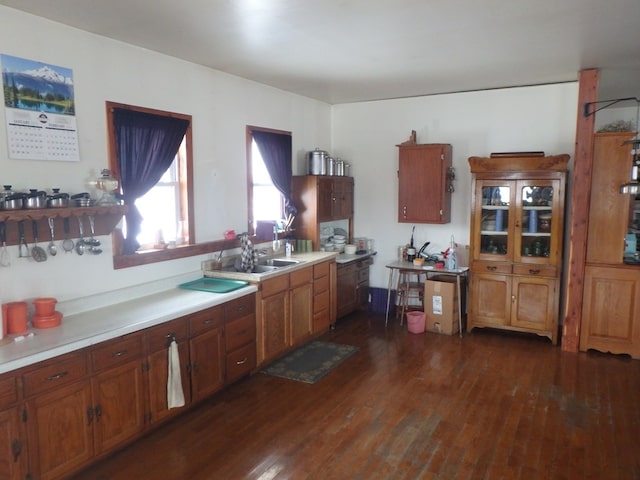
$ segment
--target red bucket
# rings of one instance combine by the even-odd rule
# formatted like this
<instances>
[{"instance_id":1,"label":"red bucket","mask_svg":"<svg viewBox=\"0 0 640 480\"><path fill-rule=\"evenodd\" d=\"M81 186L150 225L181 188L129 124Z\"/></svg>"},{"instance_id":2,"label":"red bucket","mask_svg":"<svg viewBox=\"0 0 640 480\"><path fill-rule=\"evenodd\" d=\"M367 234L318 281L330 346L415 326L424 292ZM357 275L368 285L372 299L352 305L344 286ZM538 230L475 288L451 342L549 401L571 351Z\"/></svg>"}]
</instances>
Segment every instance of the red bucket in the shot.
<instances>
[{"instance_id":1,"label":"red bucket","mask_svg":"<svg viewBox=\"0 0 640 480\"><path fill-rule=\"evenodd\" d=\"M421 311L412 311L407 313L407 327L409 332L416 334L421 334L425 332L425 313Z\"/></svg>"}]
</instances>

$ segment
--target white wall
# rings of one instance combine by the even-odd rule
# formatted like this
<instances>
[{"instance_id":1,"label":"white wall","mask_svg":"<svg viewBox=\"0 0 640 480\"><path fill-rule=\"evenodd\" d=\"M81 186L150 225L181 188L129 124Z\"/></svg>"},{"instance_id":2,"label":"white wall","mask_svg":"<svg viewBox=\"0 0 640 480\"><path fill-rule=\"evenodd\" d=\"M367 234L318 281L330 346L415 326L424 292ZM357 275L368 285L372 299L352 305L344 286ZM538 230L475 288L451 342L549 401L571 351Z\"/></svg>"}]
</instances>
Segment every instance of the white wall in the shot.
<instances>
[{"instance_id":1,"label":"white wall","mask_svg":"<svg viewBox=\"0 0 640 480\"><path fill-rule=\"evenodd\" d=\"M453 165L456 171L455 191L452 198L452 222L444 225L417 225L415 242L418 247L427 240L431 242L428 251L434 253L446 249L452 233L459 244L469 243L470 195L471 178L467 161L468 156L487 156L492 152L542 150L547 154L574 153L578 83L552 85L473 92L403 99L338 105L333 107L332 122L332 154L343 158L351 164L351 171L355 179L355 236L374 237L378 254L372 269L371 285L386 288L389 274L384 265L397 257L398 246L409 242L412 225L397 223L397 180L398 154L396 145L407 140L412 130L417 130L417 143L451 143L453 148Z\"/></svg>"},{"instance_id":2,"label":"white wall","mask_svg":"<svg viewBox=\"0 0 640 480\"><path fill-rule=\"evenodd\" d=\"M0 53L72 68L74 77L81 162L24 161L8 159L6 128L0 125L0 185L11 184L16 189L60 187L61 191L73 193L87 191L87 181L107 166L105 100L189 114L193 116L196 239L200 242L222 238L225 229L246 230L245 126L249 124L292 131L297 173L304 173L304 152L316 146L329 147L331 105L288 93L173 58L94 35L0 6ZM99 256L60 254L43 263L17 258L17 247L10 247L11 264L9 268L0 267L0 300L7 301L49 295L65 300L126 287L199 270L202 256L114 271L112 265L110 236L100 237L106 252Z\"/></svg>"}]
</instances>

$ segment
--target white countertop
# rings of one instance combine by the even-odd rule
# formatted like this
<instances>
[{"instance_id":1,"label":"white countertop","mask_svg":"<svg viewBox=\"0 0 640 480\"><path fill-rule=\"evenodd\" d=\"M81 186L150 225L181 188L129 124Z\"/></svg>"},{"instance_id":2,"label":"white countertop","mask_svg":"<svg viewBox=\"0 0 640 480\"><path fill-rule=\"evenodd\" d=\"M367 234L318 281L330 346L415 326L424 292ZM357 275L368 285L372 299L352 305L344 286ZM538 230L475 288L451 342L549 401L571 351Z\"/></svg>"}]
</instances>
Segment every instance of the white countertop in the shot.
<instances>
[{"instance_id":1,"label":"white countertop","mask_svg":"<svg viewBox=\"0 0 640 480\"><path fill-rule=\"evenodd\" d=\"M33 364L41 361L140 330L232 300L257 291L256 287L250 285L229 293L222 294L188 290L176 287L123 302L64 316L60 326L48 329L30 329L29 333L33 332L33 336L29 336L18 342L12 340L15 335L8 337L9 342L0 346L0 374Z\"/></svg>"}]
</instances>

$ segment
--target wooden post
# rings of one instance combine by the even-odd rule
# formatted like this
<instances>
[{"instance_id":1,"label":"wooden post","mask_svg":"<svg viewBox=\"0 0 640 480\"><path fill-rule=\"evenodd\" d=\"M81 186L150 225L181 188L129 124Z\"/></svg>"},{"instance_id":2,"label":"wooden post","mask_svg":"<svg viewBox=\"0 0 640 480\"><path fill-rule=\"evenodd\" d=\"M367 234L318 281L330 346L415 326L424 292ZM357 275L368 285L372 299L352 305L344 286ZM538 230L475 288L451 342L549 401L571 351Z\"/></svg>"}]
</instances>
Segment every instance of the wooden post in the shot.
<instances>
[{"instance_id":1,"label":"wooden post","mask_svg":"<svg viewBox=\"0 0 640 480\"><path fill-rule=\"evenodd\" d=\"M585 103L597 101L599 71L595 69L580 71L579 82L579 93L577 109L577 123L571 199L571 210L570 214L567 280L566 287L562 339L561 345L563 351L578 352L581 320L588 225L588 217L593 165L593 139L595 115L585 117L584 110Z\"/></svg>"}]
</instances>

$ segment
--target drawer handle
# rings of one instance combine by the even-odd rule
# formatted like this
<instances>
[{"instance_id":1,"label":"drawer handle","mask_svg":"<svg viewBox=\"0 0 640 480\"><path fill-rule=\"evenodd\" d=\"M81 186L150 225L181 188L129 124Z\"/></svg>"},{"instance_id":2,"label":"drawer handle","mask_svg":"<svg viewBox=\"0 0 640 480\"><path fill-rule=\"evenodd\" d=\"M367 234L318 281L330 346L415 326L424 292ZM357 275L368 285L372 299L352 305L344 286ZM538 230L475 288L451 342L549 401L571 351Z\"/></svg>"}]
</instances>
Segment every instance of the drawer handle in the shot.
<instances>
[{"instance_id":1,"label":"drawer handle","mask_svg":"<svg viewBox=\"0 0 640 480\"><path fill-rule=\"evenodd\" d=\"M68 371L64 371L47 377L46 379L49 381L52 381L60 379L68 375Z\"/></svg>"},{"instance_id":2,"label":"drawer handle","mask_svg":"<svg viewBox=\"0 0 640 480\"><path fill-rule=\"evenodd\" d=\"M12 449L14 464L18 461L21 451L22 450L20 441L18 439L14 439L12 442Z\"/></svg>"},{"instance_id":3,"label":"drawer handle","mask_svg":"<svg viewBox=\"0 0 640 480\"><path fill-rule=\"evenodd\" d=\"M241 330L237 332L236 331L236 336L241 336L245 335L247 331L245 330L247 329L242 329L244 330Z\"/></svg>"},{"instance_id":4,"label":"drawer handle","mask_svg":"<svg viewBox=\"0 0 640 480\"><path fill-rule=\"evenodd\" d=\"M538 275L540 272L540 270L538 269L530 269L529 272L531 275Z\"/></svg>"},{"instance_id":5,"label":"drawer handle","mask_svg":"<svg viewBox=\"0 0 640 480\"><path fill-rule=\"evenodd\" d=\"M112 356L113 358L117 358L127 354L128 352L127 350L123 350L113 353Z\"/></svg>"},{"instance_id":6,"label":"drawer handle","mask_svg":"<svg viewBox=\"0 0 640 480\"><path fill-rule=\"evenodd\" d=\"M494 271L498 268L495 266L487 266L486 269L490 271Z\"/></svg>"},{"instance_id":7,"label":"drawer handle","mask_svg":"<svg viewBox=\"0 0 640 480\"><path fill-rule=\"evenodd\" d=\"M248 358L246 357L244 358L243 359L236 362L237 365L242 365L247 362Z\"/></svg>"},{"instance_id":8,"label":"drawer handle","mask_svg":"<svg viewBox=\"0 0 640 480\"><path fill-rule=\"evenodd\" d=\"M213 323L214 320L210 318L208 318L204 320L201 322L205 325L208 325L212 323Z\"/></svg>"}]
</instances>

